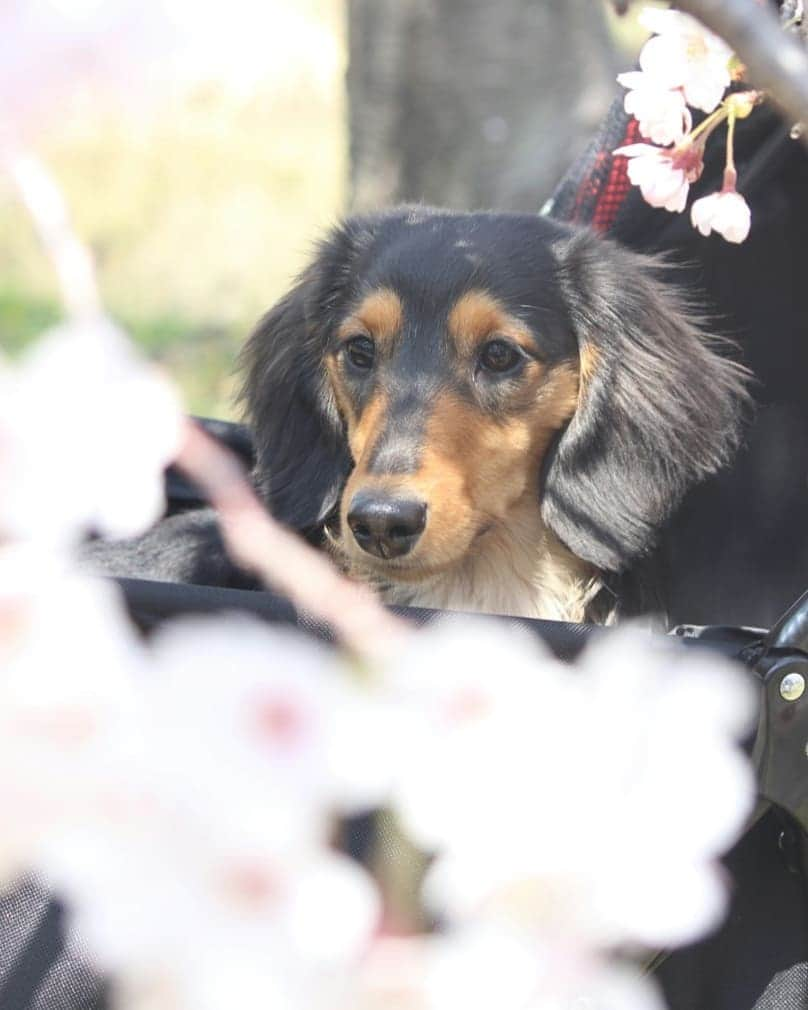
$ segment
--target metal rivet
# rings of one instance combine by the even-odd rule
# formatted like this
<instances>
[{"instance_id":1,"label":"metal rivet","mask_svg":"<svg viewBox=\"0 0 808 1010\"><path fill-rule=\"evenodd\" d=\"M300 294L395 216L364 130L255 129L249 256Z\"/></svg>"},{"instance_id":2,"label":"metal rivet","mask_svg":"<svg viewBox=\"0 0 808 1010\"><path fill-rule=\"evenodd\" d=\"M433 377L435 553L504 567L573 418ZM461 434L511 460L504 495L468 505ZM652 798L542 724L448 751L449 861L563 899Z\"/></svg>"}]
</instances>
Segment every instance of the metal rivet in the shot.
<instances>
[{"instance_id":1,"label":"metal rivet","mask_svg":"<svg viewBox=\"0 0 808 1010\"><path fill-rule=\"evenodd\" d=\"M795 701L803 695L805 688L805 680L801 674L792 672L784 676L779 686L781 697L788 702Z\"/></svg>"}]
</instances>

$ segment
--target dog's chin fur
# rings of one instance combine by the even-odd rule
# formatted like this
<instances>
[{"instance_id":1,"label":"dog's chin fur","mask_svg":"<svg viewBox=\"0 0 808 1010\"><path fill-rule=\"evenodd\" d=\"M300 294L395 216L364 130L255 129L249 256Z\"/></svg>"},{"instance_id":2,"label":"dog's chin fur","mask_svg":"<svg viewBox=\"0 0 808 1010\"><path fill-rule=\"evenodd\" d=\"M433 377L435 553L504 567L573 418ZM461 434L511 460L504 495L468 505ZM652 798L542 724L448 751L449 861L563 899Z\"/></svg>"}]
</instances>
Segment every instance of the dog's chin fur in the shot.
<instances>
[{"instance_id":1,"label":"dog's chin fur","mask_svg":"<svg viewBox=\"0 0 808 1010\"><path fill-rule=\"evenodd\" d=\"M534 496L527 496L509 511L508 518L493 525L479 537L455 564L444 566L439 573L426 573L419 579L417 567L408 565L397 581L395 566L370 565L352 549L348 549L339 536L330 539L331 550L338 562L352 578L375 585L384 602L396 605L577 622L587 621L589 607L603 584L596 568L572 554L544 524Z\"/></svg>"}]
</instances>

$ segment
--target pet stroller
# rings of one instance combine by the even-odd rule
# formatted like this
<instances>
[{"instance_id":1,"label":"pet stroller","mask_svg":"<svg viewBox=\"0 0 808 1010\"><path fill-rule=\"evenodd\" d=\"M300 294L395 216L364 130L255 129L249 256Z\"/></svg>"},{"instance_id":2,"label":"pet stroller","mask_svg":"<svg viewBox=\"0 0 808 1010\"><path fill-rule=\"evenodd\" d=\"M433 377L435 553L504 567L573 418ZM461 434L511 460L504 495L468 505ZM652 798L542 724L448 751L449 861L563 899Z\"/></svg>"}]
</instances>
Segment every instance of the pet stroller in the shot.
<instances>
[{"instance_id":1,"label":"pet stroller","mask_svg":"<svg viewBox=\"0 0 808 1010\"><path fill-rule=\"evenodd\" d=\"M694 491L684 504L660 563L665 566L669 596L662 602L685 649L694 642L745 662L760 681L760 721L751 748L760 783L760 802L754 823L726 860L736 888L728 920L717 934L690 948L658 956L653 967L672 1010L795 1010L808 1007L808 699L798 688L808 680L808 593L787 609L808 583L808 407L803 388L808 369L808 343L802 330L802 262L808 243L808 158L780 120L768 110L758 110L739 134L736 154L740 187L752 207L753 227L749 241L738 247L698 236L683 217L648 207L628 182L623 164L610 151L637 139L633 124L616 104L587 153L574 165L543 212L560 219L589 225L640 251L664 253L680 281L694 286L723 330L740 338L744 359L759 381L754 395L759 407L738 466ZM31 880L0 898L0 1010L88 1010L105 1006L105 986L65 943L61 906ZM186 613L244 610L272 622L292 623L314 632L286 601L265 592L120 579L133 620L147 633L169 617ZM538 621L523 621L563 659L573 660L595 628ZM243 427L212 421L205 426L249 463L252 447ZM171 512L201 506L194 489L169 472L166 484ZM723 165L708 161L696 195L716 190ZM360 855L368 824L358 824L354 846ZM424 623L435 615L402 610L409 619Z\"/></svg>"}]
</instances>

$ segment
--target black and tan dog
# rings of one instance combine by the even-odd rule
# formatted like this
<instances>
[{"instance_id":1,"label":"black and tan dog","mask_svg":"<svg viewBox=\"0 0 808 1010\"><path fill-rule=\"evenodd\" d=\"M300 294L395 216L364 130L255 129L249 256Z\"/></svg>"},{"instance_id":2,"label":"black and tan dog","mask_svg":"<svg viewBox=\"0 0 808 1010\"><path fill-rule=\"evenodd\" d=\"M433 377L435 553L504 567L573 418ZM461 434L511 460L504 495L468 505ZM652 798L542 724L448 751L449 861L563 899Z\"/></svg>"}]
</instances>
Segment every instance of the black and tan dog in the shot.
<instances>
[{"instance_id":1,"label":"black and tan dog","mask_svg":"<svg viewBox=\"0 0 808 1010\"><path fill-rule=\"evenodd\" d=\"M538 216L444 211L409 207L346 221L325 240L296 285L260 322L243 352L243 397L257 452L256 484L276 516L326 542L347 571L378 586L386 601L413 605L574 620L587 619L604 573L625 571L645 556L688 487L728 462L738 443L746 373L717 352L678 294L659 281L660 265L585 232L576 232ZM197 517L177 517L149 544L148 538L129 557L129 573L191 579L200 571L198 552L211 549Z\"/></svg>"},{"instance_id":2,"label":"black and tan dog","mask_svg":"<svg viewBox=\"0 0 808 1010\"><path fill-rule=\"evenodd\" d=\"M621 571L644 555L688 487L726 462L737 445L743 371L714 352L678 296L658 282L656 265L593 236L570 231L541 217L405 208L348 222L332 233L292 291L262 320L245 350L243 396L256 442L258 486L277 515L299 528L323 527L337 556L349 571L380 586L387 600L418 605L582 620L603 571Z\"/></svg>"}]
</instances>

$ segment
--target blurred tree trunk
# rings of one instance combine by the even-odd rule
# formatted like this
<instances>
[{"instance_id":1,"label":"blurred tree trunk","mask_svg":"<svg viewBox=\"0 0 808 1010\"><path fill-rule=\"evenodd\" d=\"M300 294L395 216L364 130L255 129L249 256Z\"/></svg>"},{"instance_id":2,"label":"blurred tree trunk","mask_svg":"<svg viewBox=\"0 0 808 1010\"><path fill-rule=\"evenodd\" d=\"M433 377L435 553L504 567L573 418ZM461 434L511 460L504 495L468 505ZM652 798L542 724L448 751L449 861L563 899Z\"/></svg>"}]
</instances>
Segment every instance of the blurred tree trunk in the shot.
<instances>
[{"instance_id":1,"label":"blurred tree trunk","mask_svg":"<svg viewBox=\"0 0 808 1010\"><path fill-rule=\"evenodd\" d=\"M616 90L614 58L600 4L587 0L348 0L349 62L348 77L351 159L351 203L355 210L415 199L457 208L538 209L598 123Z\"/></svg>"}]
</instances>

